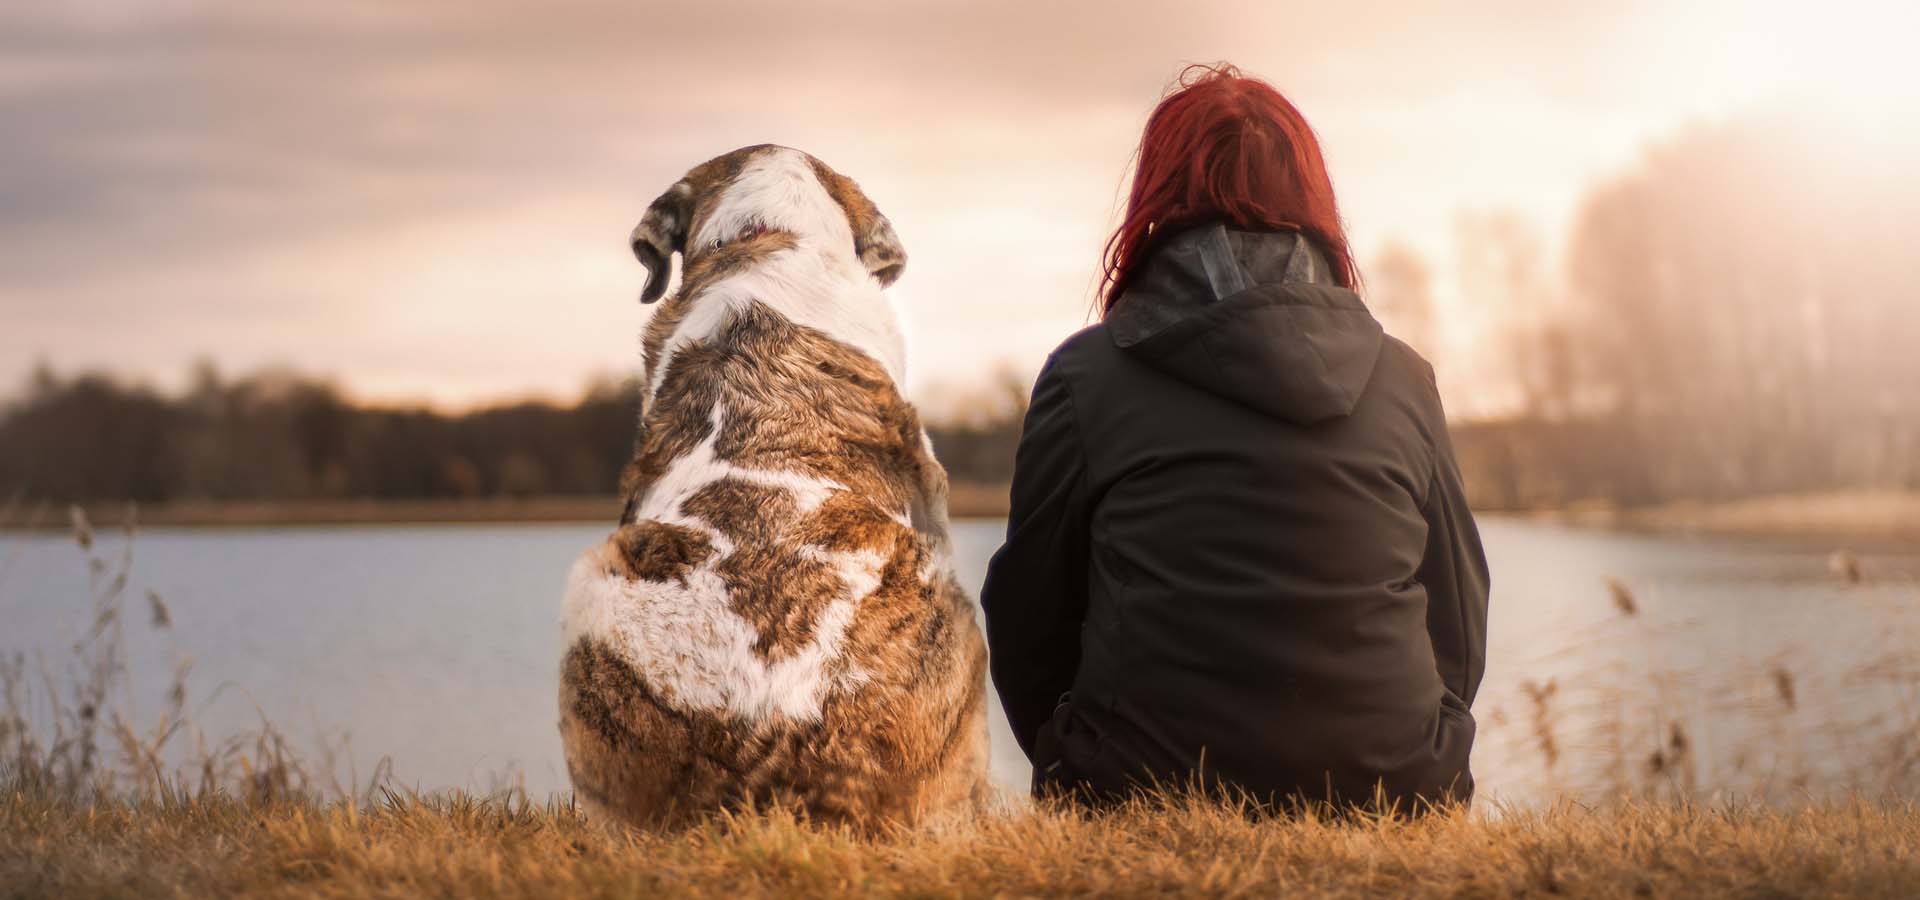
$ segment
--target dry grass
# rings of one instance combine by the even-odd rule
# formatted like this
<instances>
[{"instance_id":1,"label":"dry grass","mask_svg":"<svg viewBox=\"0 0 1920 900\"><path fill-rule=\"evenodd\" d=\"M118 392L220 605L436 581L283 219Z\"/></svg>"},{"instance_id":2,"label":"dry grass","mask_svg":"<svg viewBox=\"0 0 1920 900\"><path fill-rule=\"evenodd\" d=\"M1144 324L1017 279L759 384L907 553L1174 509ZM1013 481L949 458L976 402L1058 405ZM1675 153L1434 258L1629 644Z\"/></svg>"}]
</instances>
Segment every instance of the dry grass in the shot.
<instances>
[{"instance_id":1,"label":"dry grass","mask_svg":"<svg viewBox=\"0 0 1920 900\"><path fill-rule=\"evenodd\" d=\"M145 626L169 641L174 624L165 599L150 590L130 609L128 595L133 561L134 513L129 507L119 552L109 554L97 547L93 527L83 509L70 509L72 536L87 558L87 626L62 660L21 654L0 660L0 783L12 791L47 797L118 795L148 799L190 791L202 795L231 790L252 801L318 797L324 790L337 798L369 797L389 769L383 761L364 788L338 781L334 755L341 747L321 745L319 765L312 765L256 706L260 724L254 729L211 741L196 722L188 682L193 660L177 650L155 720L145 725L135 716L134 689L150 681L129 670L126 631L129 616L145 613ZM227 685L202 700L218 700Z\"/></svg>"},{"instance_id":2,"label":"dry grass","mask_svg":"<svg viewBox=\"0 0 1920 900\"><path fill-rule=\"evenodd\" d=\"M250 803L213 795L136 804L105 796L78 803L15 792L0 804L0 892L22 896L185 895L340 896L590 896L1097 895L1502 897L1535 894L1690 897L1911 896L1920 879L1920 811L1911 805L1846 804L1793 810L1628 804L1598 812L1572 807L1494 816L1472 813L1418 820L1250 822L1232 810L1198 801L1146 804L1092 820L1045 809L1017 812L942 831L867 838L803 824L783 813L737 816L672 835L604 831L566 808L454 795L425 798L392 796L368 807L300 802Z\"/></svg>"}]
</instances>

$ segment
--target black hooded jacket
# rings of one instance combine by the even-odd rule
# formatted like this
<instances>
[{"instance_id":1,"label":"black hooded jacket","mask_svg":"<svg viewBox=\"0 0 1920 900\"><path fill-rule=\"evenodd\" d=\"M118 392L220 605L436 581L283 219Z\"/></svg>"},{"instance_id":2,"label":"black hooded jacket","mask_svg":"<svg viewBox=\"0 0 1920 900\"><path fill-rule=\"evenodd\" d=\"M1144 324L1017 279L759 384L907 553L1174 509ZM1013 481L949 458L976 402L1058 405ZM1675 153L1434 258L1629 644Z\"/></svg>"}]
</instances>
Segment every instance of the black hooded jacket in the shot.
<instances>
[{"instance_id":1,"label":"black hooded jacket","mask_svg":"<svg viewBox=\"0 0 1920 900\"><path fill-rule=\"evenodd\" d=\"M1015 733L1036 766L1036 787L1055 782L1114 796L1145 780L1184 782L1196 775L1267 798L1369 802L1378 790L1402 805L1470 796L1471 704L1483 673L1489 579L1477 531L1467 508L1431 368L1412 349L1385 334L1355 293L1333 286L1321 254L1293 234L1245 232L1214 225L1177 233L1156 250L1103 323L1079 332L1054 351L1037 380L1017 455L1006 543L993 558L982 594L994 680Z\"/></svg>"}]
</instances>

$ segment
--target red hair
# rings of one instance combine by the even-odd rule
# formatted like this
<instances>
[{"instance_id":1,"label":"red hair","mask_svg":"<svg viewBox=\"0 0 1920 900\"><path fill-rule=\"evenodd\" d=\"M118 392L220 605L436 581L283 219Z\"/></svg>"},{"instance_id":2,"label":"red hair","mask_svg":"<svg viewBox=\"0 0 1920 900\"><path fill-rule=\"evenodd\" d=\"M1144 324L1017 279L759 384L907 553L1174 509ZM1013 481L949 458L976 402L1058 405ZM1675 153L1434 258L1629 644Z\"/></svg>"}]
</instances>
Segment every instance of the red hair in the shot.
<instances>
[{"instance_id":1,"label":"red hair","mask_svg":"<svg viewBox=\"0 0 1920 900\"><path fill-rule=\"evenodd\" d=\"M1136 156L1137 164L1124 219L1106 244L1101 296L1102 313L1109 311L1159 239L1187 226L1218 220L1244 230L1291 231L1307 234L1327 257L1338 285L1354 290L1359 282L1318 140L1301 113L1273 87L1225 64L1187 66L1173 89L1149 116Z\"/></svg>"}]
</instances>

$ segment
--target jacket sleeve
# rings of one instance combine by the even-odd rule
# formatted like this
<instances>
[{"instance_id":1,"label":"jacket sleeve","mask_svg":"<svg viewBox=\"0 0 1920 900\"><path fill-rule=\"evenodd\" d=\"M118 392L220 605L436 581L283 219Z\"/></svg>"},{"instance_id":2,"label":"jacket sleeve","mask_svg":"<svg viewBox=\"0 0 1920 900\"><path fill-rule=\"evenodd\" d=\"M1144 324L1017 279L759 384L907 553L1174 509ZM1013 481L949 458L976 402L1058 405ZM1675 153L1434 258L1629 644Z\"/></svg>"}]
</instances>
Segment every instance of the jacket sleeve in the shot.
<instances>
[{"instance_id":1,"label":"jacket sleeve","mask_svg":"<svg viewBox=\"0 0 1920 900\"><path fill-rule=\"evenodd\" d=\"M1428 591L1428 626L1439 673L1448 691L1462 704L1470 707L1484 674L1490 577L1478 530L1467 502L1463 483L1443 423L1436 452L1436 467L1423 511L1428 528L1427 543L1417 577Z\"/></svg>"},{"instance_id":2,"label":"jacket sleeve","mask_svg":"<svg viewBox=\"0 0 1920 900\"><path fill-rule=\"evenodd\" d=\"M1049 718L1061 694L1070 689L1081 657L1080 628L1087 606L1089 504L1085 460L1070 389L1050 358L1037 379L1017 449L1006 540L989 564L981 598L990 652L991 673L1016 739L1031 759L1036 735Z\"/></svg>"}]
</instances>

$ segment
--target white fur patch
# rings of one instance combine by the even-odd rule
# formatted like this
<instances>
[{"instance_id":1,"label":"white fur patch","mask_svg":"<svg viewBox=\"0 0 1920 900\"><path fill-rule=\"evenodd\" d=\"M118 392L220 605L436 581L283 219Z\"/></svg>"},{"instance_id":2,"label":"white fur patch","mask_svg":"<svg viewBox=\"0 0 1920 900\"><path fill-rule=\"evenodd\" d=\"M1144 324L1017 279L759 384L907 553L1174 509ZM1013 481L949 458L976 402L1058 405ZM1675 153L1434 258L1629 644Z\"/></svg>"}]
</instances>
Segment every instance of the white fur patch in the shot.
<instances>
[{"instance_id":1,"label":"white fur patch","mask_svg":"<svg viewBox=\"0 0 1920 900\"><path fill-rule=\"evenodd\" d=\"M716 282L700 294L686 299L691 308L664 343L649 377L645 401L649 408L679 350L713 335L756 301L798 325L813 328L880 363L897 385L904 390L906 349L898 314L854 252L854 241L845 211L823 187L804 153L781 147L756 156L732 183L689 246L702 247L731 239L758 225L793 234L798 246L767 255L739 273Z\"/></svg>"},{"instance_id":2,"label":"white fur patch","mask_svg":"<svg viewBox=\"0 0 1920 900\"><path fill-rule=\"evenodd\" d=\"M829 566L841 578L842 590L819 616L813 637L795 653L770 664L753 649L759 637L752 625L732 610L727 587L716 568L736 547L716 527L681 511L681 503L715 479L734 478L785 489L804 513L818 508L841 484L803 474L744 468L716 458L713 450L725 420L716 402L708 438L673 464L642 500L637 518L681 526L702 533L716 550L682 581L629 580L621 575L613 546L606 542L583 555L572 568L561 618L567 647L585 636L604 642L669 702L684 710L722 713L757 722L775 718L808 721L819 719L823 701L831 692L856 688L868 678L852 666L833 666L843 655L842 642L863 598L878 588L886 559L875 551L844 552L809 546L801 552Z\"/></svg>"}]
</instances>

